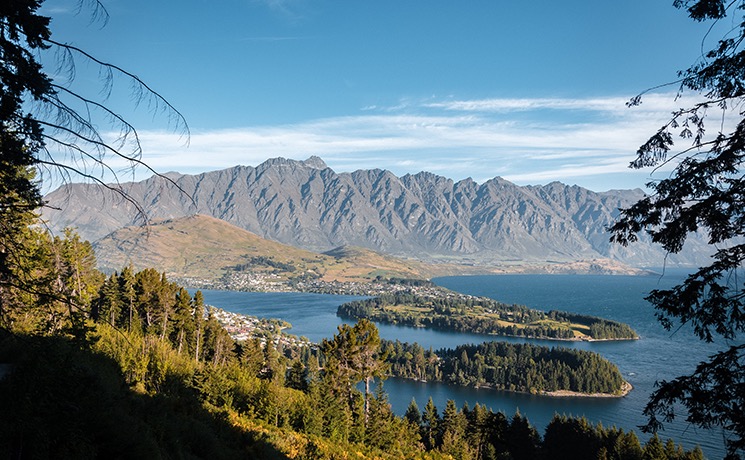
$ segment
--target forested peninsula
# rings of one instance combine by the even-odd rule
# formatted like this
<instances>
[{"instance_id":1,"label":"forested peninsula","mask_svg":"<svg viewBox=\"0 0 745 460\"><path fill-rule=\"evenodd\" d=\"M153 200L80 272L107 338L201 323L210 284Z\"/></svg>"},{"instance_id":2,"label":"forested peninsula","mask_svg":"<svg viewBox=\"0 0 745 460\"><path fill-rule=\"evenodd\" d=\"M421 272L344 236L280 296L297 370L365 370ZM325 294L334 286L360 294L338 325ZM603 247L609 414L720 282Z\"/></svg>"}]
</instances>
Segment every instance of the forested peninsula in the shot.
<instances>
[{"instance_id":1,"label":"forested peninsula","mask_svg":"<svg viewBox=\"0 0 745 460\"><path fill-rule=\"evenodd\" d=\"M514 344L502 342L487 342L477 345L460 345L454 349L426 350L416 343L410 344L397 341L383 341L382 349L390 365L390 374L397 377L426 381L438 381L464 386L486 387L501 390L536 394L572 396L624 396L632 388L623 379L617 367L597 353L558 347L547 347L528 344Z\"/></svg>"},{"instance_id":2,"label":"forested peninsula","mask_svg":"<svg viewBox=\"0 0 745 460\"><path fill-rule=\"evenodd\" d=\"M542 339L561 340L628 340L639 339L636 333L629 325L596 317L557 311L544 312L519 305L509 305L492 299L462 295L453 293L434 296L417 294L411 291L382 294L373 298L350 302L337 307L338 316L354 319L368 319L376 322L461 332Z\"/></svg>"},{"instance_id":3,"label":"forested peninsula","mask_svg":"<svg viewBox=\"0 0 745 460\"><path fill-rule=\"evenodd\" d=\"M548 347L529 344L515 344L503 342L486 342L479 345L462 345L455 348L426 349L417 343L407 343L396 340L381 340L379 352L385 363L383 375L420 381L435 381L458 385L553 396L580 396L607 397L624 396L632 387L624 381L617 367L597 353L560 347ZM306 367L316 361L323 364L325 357L317 352L317 345L296 336L281 332L275 322L213 308L211 313L238 342L254 339L271 340L289 356L297 356Z\"/></svg>"}]
</instances>

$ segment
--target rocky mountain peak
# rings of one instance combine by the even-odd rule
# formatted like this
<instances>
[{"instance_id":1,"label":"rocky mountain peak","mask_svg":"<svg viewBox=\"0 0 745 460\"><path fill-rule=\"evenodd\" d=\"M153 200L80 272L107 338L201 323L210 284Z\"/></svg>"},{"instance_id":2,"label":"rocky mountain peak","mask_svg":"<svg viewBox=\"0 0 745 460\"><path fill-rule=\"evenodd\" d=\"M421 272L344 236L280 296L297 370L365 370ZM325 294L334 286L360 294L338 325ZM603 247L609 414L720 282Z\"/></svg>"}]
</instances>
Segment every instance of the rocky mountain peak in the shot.
<instances>
[{"instance_id":1,"label":"rocky mountain peak","mask_svg":"<svg viewBox=\"0 0 745 460\"><path fill-rule=\"evenodd\" d=\"M314 154L307 159L303 161L303 164L311 168L323 170L328 168L327 164L319 157Z\"/></svg>"},{"instance_id":2,"label":"rocky mountain peak","mask_svg":"<svg viewBox=\"0 0 745 460\"><path fill-rule=\"evenodd\" d=\"M167 174L182 190L161 180L151 179L126 185L129 195L141 205L150 219L176 218L199 213L223 220L265 238L318 252L328 251L341 246L355 246L396 255L419 258L461 260L481 264L522 261L567 261L602 257L613 258L631 265L660 265L666 255L644 238L631 249L609 244L607 229L618 214L618 208L626 207L640 198L640 190L597 192L556 182L543 186L518 186L500 177L478 184L470 179L458 181L427 172L399 177L387 170L373 169L336 174L320 157L313 156L303 161L280 158L269 159L256 167L239 167L193 175ZM67 226L77 227L82 237L94 241L120 228L137 223L139 216L131 204L112 193L89 184L68 184L45 197L52 206L45 209L44 216L52 229L59 231ZM706 244L704 240L693 252L694 257L683 254L668 262L695 262L697 256L706 257Z\"/></svg>"}]
</instances>

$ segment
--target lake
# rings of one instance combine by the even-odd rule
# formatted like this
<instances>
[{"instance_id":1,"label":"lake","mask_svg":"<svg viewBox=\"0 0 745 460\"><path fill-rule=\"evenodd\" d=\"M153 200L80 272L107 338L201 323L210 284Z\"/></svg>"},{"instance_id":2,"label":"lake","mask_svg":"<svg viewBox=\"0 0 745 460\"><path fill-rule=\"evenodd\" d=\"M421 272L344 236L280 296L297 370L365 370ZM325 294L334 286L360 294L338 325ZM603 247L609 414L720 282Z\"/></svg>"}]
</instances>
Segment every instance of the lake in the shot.
<instances>
[{"instance_id":1,"label":"lake","mask_svg":"<svg viewBox=\"0 0 745 460\"><path fill-rule=\"evenodd\" d=\"M567 346L598 352L616 364L626 380L635 387L627 397L615 399L573 398L553 398L483 389L465 388L444 384L415 382L391 378L384 383L394 410L401 415L414 397L421 410L431 395L439 410L443 409L447 400L452 398L458 405L479 403L510 416L519 409L541 432L555 413L587 417L591 422L633 430L645 422L642 411L655 382L691 372L697 364L717 349L717 345L703 344L685 327L675 333L665 331L657 322L652 308L643 298L651 289L668 287L683 279L684 271L667 269L665 276L525 275L495 275L446 277L433 280L437 284L457 292L488 297L507 303L516 303L543 310L555 309L598 316L630 324L640 336L641 340L616 342L565 342L504 338L474 334L454 333L379 324L381 338L419 343L425 347L439 348L493 340L534 343L550 346ZM286 332L307 337L316 343L333 335L343 320L336 316L337 305L360 297L299 293L250 293L223 291L203 291L207 303L234 312L266 318L279 318L290 322L294 326ZM667 425L662 437L670 437L689 448L698 443L710 459L722 458L724 454L721 432L701 430L682 422ZM641 439L646 438L636 430Z\"/></svg>"}]
</instances>

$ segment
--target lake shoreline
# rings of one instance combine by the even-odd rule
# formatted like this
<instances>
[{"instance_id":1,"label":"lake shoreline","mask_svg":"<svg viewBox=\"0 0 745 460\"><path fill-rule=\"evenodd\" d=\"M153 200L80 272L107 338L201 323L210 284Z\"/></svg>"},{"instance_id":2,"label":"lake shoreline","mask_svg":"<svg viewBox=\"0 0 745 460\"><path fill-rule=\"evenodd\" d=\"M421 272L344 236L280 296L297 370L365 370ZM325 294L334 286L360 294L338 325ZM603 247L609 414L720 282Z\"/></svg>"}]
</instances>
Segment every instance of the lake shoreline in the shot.
<instances>
[{"instance_id":1,"label":"lake shoreline","mask_svg":"<svg viewBox=\"0 0 745 460\"><path fill-rule=\"evenodd\" d=\"M669 270L664 278L636 276L524 275L445 277L434 280L440 285L461 293L500 299L507 303L519 303L535 308L542 305L555 309L608 318L628 324L636 330L640 339L597 344L583 341L543 342L546 346L567 347L596 351L620 367L623 378L633 384L633 390L624 397L549 396L460 386L433 380L427 382L391 377L384 383L395 414L403 416L413 397L422 408L430 397L441 410L451 398L459 407L467 403L472 408L475 402L510 415L518 410L542 431L550 423L555 414L573 414L604 425L636 430L647 422L642 413L656 380L673 378L679 374L681 368L694 366L708 355L712 346L692 341L684 334L671 335L656 322L653 308L643 299L653 289L666 288L684 279L685 272ZM205 302L226 307L232 311L269 318L282 318L293 324L290 334L309 337L314 343L330 337L343 322L335 313L340 303L357 299L305 293L260 294L231 291L205 292ZM381 337L389 340L416 341L426 349L453 348L464 343L481 343L489 337L416 328L381 325ZM722 458L721 433L707 430L690 430L685 422L677 420L666 425L665 435L685 443L688 449L700 444L708 458ZM507 337L503 340L521 343L528 340Z\"/></svg>"},{"instance_id":2,"label":"lake shoreline","mask_svg":"<svg viewBox=\"0 0 745 460\"><path fill-rule=\"evenodd\" d=\"M585 393L569 390L565 390L545 391L535 392L497 388L491 385L460 385L453 383L441 381L435 381L438 383L464 388L468 388L492 390L506 393L536 396L561 399L564 398L568 399L573 398L598 399L613 399L626 397L635 388L628 382L624 380L620 393ZM400 379L427 384L427 380L414 379L398 376L390 376Z\"/></svg>"},{"instance_id":3,"label":"lake shoreline","mask_svg":"<svg viewBox=\"0 0 745 460\"><path fill-rule=\"evenodd\" d=\"M409 325L383 321L373 320L373 322L395 326L402 326L443 331L457 333L466 333L488 337L498 337L557 342L588 342L592 343L599 342L616 342L640 340L640 336L630 337L597 339L586 335L581 337L563 338L544 336L527 336L478 332L476 331L442 328L429 328L418 325ZM384 285L371 283L366 289L358 289L361 287L355 284L353 289L349 289L345 292L323 292L303 290L291 291L276 291L272 290L260 291L248 291L229 289L214 289L219 291L232 292L286 293L294 293L328 295L342 295L366 297L375 297L383 294L394 293L403 289L410 289L411 286L394 284ZM440 286L418 287L429 295L456 295L466 298L476 298L480 297L449 290ZM355 317L337 314L340 318L355 320Z\"/></svg>"},{"instance_id":4,"label":"lake shoreline","mask_svg":"<svg viewBox=\"0 0 745 460\"><path fill-rule=\"evenodd\" d=\"M542 395L555 398L622 398L627 396L633 389L633 385L626 381L624 381L620 394L598 393L590 393L592 394L571 391L569 390L559 390L539 393Z\"/></svg>"},{"instance_id":5,"label":"lake shoreline","mask_svg":"<svg viewBox=\"0 0 745 460\"><path fill-rule=\"evenodd\" d=\"M565 338L541 337L524 336L501 334L495 334L489 333L482 335L493 337L502 337L523 339L561 342L618 342L639 340L642 339L638 336L631 338L619 338L597 339L587 336L583 337ZM448 332L463 332L473 334L479 334L478 332L443 329L436 329Z\"/></svg>"},{"instance_id":6,"label":"lake shoreline","mask_svg":"<svg viewBox=\"0 0 745 460\"><path fill-rule=\"evenodd\" d=\"M274 333L269 334L275 336L275 341L281 342L286 346L314 347L319 344L306 341L297 336L283 332L291 324L284 321L285 325L275 324L277 320L271 320L261 319L247 314L231 312L221 308L210 306L211 310L216 316L218 320L235 341L244 341L255 337L255 333L259 332L258 336L265 336L269 329L276 328ZM592 398L617 398L626 396L634 387L624 380L620 394L598 393L585 393L568 390L542 391L535 393L528 391L502 389L489 385L454 385L466 388L470 387L524 394L532 394L554 398L569 398L573 397ZM426 380L410 379L399 376L394 377L426 383Z\"/></svg>"}]
</instances>

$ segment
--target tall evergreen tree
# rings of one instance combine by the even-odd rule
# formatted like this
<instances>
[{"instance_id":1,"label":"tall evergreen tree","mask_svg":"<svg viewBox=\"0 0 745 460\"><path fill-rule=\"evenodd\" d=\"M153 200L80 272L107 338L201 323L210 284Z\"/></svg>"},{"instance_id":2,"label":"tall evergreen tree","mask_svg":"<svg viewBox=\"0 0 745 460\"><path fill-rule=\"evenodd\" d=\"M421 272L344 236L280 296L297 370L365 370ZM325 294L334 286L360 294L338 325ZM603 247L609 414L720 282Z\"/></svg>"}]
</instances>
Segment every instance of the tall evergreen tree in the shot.
<instances>
[{"instance_id":1,"label":"tall evergreen tree","mask_svg":"<svg viewBox=\"0 0 745 460\"><path fill-rule=\"evenodd\" d=\"M506 433L506 440L511 456L516 460L528 460L537 458L539 456L540 442L540 437L537 431L529 422L527 418L522 416L518 410L512 418Z\"/></svg>"},{"instance_id":2,"label":"tall evergreen tree","mask_svg":"<svg viewBox=\"0 0 745 460\"><path fill-rule=\"evenodd\" d=\"M362 319L353 326L343 324L338 327L338 331L331 340L323 339L321 349L326 359L326 372L335 381L344 388L350 399L350 404L353 403L354 385L361 381L365 381L364 408L365 424L368 418L371 380L376 377L382 378L388 366L380 349L380 340L377 328L372 322Z\"/></svg>"},{"instance_id":3,"label":"tall evergreen tree","mask_svg":"<svg viewBox=\"0 0 745 460\"><path fill-rule=\"evenodd\" d=\"M665 447L659 438L656 433L655 433L649 441L648 440L643 449L643 460L669 460L665 451Z\"/></svg>"},{"instance_id":4,"label":"tall evergreen tree","mask_svg":"<svg viewBox=\"0 0 745 460\"><path fill-rule=\"evenodd\" d=\"M430 397L425 407L425 409L422 415L422 439L424 440L425 446L428 450L434 450L438 445L438 434L440 419L437 409L431 397Z\"/></svg>"},{"instance_id":5,"label":"tall evergreen tree","mask_svg":"<svg viewBox=\"0 0 745 460\"><path fill-rule=\"evenodd\" d=\"M173 314L173 321L174 325L171 340L177 348L178 354L185 353L190 355L189 338L193 336L195 329L195 323L191 305L192 299L187 290L182 287L177 291Z\"/></svg>"},{"instance_id":6,"label":"tall evergreen tree","mask_svg":"<svg viewBox=\"0 0 745 460\"><path fill-rule=\"evenodd\" d=\"M410 402L405 413L404 417L410 424L418 429L421 427L422 419L422 415L414 398Z\"/></svg>"},{"instance_id":7,"label":"tall evergreen tree","mask_svg":"<svg viewBox=\"0 0 745 460\"><path fill-rule=\"evenodd\" d=\"M307 372L305 367L300 360L295 360L290 367L287 373L287 376L285 380L285 385L289 388L291 388L306 392L308 389Z\"/></svg>"},{"instance_id":8,"label":"tall evergreen tree","mask_svg":"<svg viewBox=\"0 0 745 460\"><path fill-rule=\"evenodd\" d=\"M459 411L453 400L448 400L440 421L439 432L441 439L440 451L457 459L471 459L472 453L466 438L467 419L463 412Z\"/></svg>"},{"instance_id":9,"label":"tall evergreen tree","mask_svg":"<svg viewBox=\"0 0 745 460\"><path fill-rule=\"evenodd\" d=\"M195 361L199 363L200 357L200 352L203 346L203 336L205 308L203 293L199 290L197 290L192 300L194 324L194 336L193 340Z\"/></svg>"},{"instance_id":10,"label":"tall evergreen tree","mask_svg":"<svg viewBox=\"0 0 745 460\"><path fill-rule=\"evenodd\" d=\"M120 289L119 280L117 274L112 274L103 282L97 298L94 304L94 308L92 314L94 320L107 323L113 326L118 326L117 321L123 309L123 298Z\"/></svg>"},{"instance_id":11,"label":"tall evergreen tree","mask_svg":"<svg viewBox=\"0 0 745 460\"><path fill-rule=\"evenodd\" d=\"M204 334L202 360L209 362L214 366L222 365L226 364L231 357L234 349L234 342L226 330L222 327L214 316L214 313L211 309L208 317L204 323Z\"/></svg>"}]
</instances>

